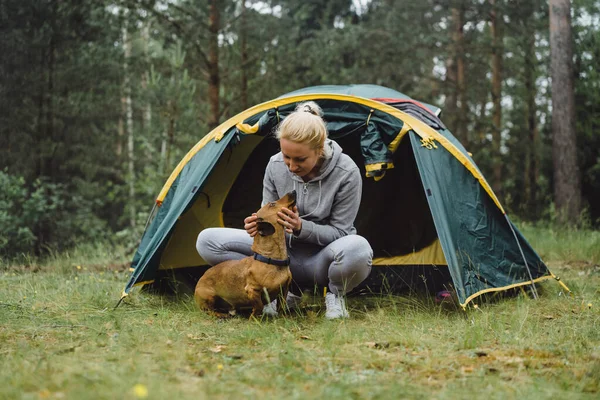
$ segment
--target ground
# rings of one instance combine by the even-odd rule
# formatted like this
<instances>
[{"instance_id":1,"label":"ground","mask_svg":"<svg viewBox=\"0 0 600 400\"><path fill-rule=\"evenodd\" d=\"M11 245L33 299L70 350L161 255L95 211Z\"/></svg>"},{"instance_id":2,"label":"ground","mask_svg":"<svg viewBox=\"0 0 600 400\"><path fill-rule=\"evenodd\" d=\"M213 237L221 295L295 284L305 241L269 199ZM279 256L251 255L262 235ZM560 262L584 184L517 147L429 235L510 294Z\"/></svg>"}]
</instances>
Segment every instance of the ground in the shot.
<instances>
[{"instance_id":1,"label":"ground","mask_svg":"<svg viewBox=\"0 0 600 400\"><path fill-rule=\"evenodd\" d=\"M8 268L0 274L0 354L4 362L0 377L0 398L173 398L307 398L472 398L473 393L491 398L598 398L600 393L600 304L595 304L600 286L600 266L588 263L550 266L574 290L574 297L567 296L555 281L541 284L539 300L533 300L525 293L462 310L448 304L439 306L433 298L417 293L395 296L348 298L352 319L340 321L325 321L319 296L305 296L302 312L274 319L252 320L240 317L222 320L200 313L189 296L170 297L134 292L119 308L113 309L128 275L124 270L75 265L52 271L45 267L36 272L20 267Z\"/></svg>"}]
</instances>

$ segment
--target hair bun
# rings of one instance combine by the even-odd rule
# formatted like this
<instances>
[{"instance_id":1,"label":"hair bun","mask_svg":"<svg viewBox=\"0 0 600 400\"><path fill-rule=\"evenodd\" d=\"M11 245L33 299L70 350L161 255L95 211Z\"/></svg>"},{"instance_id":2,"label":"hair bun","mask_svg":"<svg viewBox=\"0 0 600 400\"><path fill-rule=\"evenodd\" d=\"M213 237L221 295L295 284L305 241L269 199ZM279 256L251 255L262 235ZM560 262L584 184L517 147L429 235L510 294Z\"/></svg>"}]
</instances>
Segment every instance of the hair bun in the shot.
<instances>
[{"instance_id":1,"label":"hair bun","mask_svg":"<svg viewBox=\"0 0 600 400\"><path fill-rule=\"evenodd\" d=\"M323 115L323 113L321 109L318 104L312 101L307 101L309 102L304 102L297 105L295 109L296 112L304 112L320 117L324 116Z\"/></svg>"},{"instance_id":2,"label":"hair bun","mask_svg":"<svg viewBox=\"0 0 600 400\"><path fill-rule=\"evenodd\" d=\"M308 104L304 104L302 108L303 113L304 112L307 112L314 115L318 115L316 111Z\"/></svg>"}]
</instances>

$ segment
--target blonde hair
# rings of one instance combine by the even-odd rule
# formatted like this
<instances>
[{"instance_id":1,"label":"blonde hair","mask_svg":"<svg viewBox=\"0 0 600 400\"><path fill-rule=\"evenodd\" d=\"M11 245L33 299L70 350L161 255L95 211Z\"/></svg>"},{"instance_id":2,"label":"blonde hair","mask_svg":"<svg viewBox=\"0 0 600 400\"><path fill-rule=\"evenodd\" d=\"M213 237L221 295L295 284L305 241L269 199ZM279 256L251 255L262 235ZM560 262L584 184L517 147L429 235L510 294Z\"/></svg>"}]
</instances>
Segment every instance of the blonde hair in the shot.
<instances>
[{"instance_id":1,"label":"blonde hair","mask_svg":"<svg viewBox=\"0 0 600 400\"><path fill-rule=\"evenodd\" d=\"M321 109L315 102L310 101L298 104L294 112L287 116L279 125L276 132L277 139L285 139L297 143L307 144L310 148L319 152L321 157L327 158L331 157L331 149L324 144L328 134L325 122L322 117L323 113Z\"/></svg>"}]
</instances>

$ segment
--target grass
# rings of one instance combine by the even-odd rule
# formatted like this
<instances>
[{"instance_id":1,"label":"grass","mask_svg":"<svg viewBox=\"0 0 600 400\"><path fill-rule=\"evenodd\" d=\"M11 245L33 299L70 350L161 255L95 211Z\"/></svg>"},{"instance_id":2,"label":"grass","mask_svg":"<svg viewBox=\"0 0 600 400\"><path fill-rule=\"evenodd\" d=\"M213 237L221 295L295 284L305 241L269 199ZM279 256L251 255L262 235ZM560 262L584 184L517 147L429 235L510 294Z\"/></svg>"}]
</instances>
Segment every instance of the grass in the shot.
<instances>
[{"instance_id":1,"label":"grass","mask_svg":"<svg viewBox=\"0 0 600 400\"><path fill-rule=\"evenodd\" d=\"M541 285L540 300L533 300L523 294L463 311L437 304L425 294L348 298L352 319L344 321L324 320L321 299L305 295L303 312L275 319L252 321L239 317L221 321L197 311L193 301L187 294L176 297L158 296L136 291L117 310L113 309L126 282L125 259L118 253L95 246L51 257L47 261L0 265L0 398L15 399L63 398L68 399L103 399L146 398L199 399L251 398L470 399L474 397L493 399L541 398L596 399L600 394L600 239L597 232L557 231L525 225L523 232L550 266L574 291L574 297L565 296L558 284L549 281Z\"/></svg>"}]
</instances>

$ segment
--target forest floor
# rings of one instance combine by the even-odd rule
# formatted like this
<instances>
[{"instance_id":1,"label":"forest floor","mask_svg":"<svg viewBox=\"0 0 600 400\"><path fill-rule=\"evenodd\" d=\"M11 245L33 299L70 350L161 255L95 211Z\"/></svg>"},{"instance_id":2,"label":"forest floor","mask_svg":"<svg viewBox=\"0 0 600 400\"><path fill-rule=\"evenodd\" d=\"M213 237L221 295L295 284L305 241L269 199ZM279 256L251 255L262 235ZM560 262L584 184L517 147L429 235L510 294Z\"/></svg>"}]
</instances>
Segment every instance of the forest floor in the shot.
<instances>
[{"instance_id":1,"label":"forest floor","mask_svg":"<svg viewBox=\"0 0 600 400\"><path fill-rule=\"evenodd\" d=\"M274 319L249 320L240 316L221 321L198 311L190 295L171 296L155 295L136 290L117 309L113 309L128 278L127 261L101 247L57 255L47 261L0 265L0 399L92 399L155 398L188 399L269 398L376 399L402 398L415 399L508 399L599 398L600 390L600 231L558 231L524 226L521 230L552 269L574 292L570 297L554 279L538 286L540 298L535 300L525 293L488 302L477 301L465 311L449 303L439 305L427 294L386 295L348 298L351 319L332 321L324 320L321 296L304 295L302 311Z\"/></svg>"}]
</instances>

